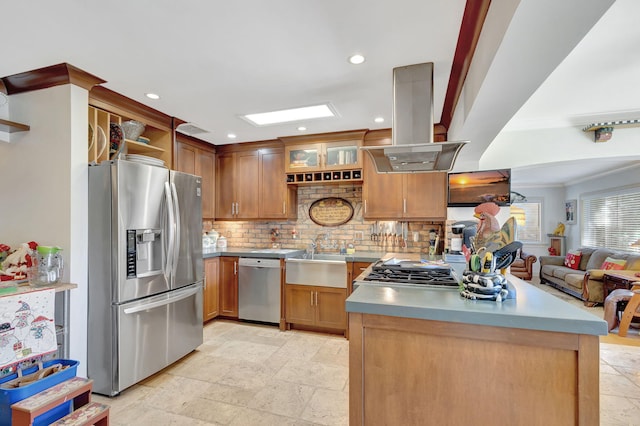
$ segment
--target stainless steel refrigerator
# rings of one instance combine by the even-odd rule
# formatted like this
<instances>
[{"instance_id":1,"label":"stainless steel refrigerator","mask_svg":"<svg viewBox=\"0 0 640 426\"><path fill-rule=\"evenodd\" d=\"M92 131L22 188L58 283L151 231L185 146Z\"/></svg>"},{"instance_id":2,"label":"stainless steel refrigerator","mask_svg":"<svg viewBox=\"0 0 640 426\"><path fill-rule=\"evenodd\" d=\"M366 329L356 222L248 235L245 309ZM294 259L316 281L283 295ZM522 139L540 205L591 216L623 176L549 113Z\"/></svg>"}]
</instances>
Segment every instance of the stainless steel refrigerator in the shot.
<instances>
[{"instance_id":1,"label":"stainless steel refrigerator","mask_svg":"<svg viewBox=\"0 0 640 426\"><path fill-rule=\"evenodd\" d=\"M202 299L203 263L202 259L201 178L152 165L124 160L107 161L89 167L89 263L88 290L89 294L88 355L87 366L89 378L94 379L93 392L112 396L166 367L195 349L203 342Z\"/></svg>"}]
</instances>

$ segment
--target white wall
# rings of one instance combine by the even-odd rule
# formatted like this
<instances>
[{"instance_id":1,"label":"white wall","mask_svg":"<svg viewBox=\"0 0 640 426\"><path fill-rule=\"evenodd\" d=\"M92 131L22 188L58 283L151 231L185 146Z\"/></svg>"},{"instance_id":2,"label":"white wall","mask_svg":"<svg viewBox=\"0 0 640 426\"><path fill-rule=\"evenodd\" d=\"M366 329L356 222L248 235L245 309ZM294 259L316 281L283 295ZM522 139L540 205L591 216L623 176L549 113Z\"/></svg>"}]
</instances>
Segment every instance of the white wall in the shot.
<instances>
[{"instance_id":1,"label":"white wall","mask_svg":"<svg viewBox=\"0 0 640 426\"><path fill-rule=\"evenodd\" d=\"M568 226L567 239L569 243L568 247L575 248L581 245L580 235L580 231L582 224L580 220L580 213L582 210L581 199L584 195L596 193L612 193L620 189L628 187L636 187L640 192L640 164L592 177L591 179L575 183L567 186L566 191L566 199L578 199L578 217L577 224L572 226Z\"/></svg>"},{"instance_id":2,"label":"white wall","mask_svg":"<svg viewBox=\"0 0 640 426\"><path fill-rule=\"evenodd\" d=\"M62 247L65 264L64 281L78 284L78 289L71 290L70 358L80 361L78 375L86 376L87 290L87 155L88 121L87 117L88 91L72 85L65 85L41 90L10 96L10 112L12 120L30 125L31 131L11 134L11 143L0 143L0 198L2 205L2 219L0 223L0 241L14 247L21 243L33 240L43 245L56 245Z\"/></svg>"}]
</instances>

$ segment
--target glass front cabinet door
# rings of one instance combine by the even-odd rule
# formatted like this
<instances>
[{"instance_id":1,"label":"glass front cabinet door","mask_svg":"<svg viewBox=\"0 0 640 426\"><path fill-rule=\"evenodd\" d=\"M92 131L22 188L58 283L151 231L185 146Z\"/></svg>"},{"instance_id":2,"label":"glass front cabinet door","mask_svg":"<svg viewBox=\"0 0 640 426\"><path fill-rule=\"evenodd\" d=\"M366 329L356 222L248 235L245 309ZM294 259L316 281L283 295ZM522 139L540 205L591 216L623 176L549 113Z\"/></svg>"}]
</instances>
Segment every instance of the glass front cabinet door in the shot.
<instances>
[{"instance_id":1,"label":"glass front cabinet door","mask_svg":"<svg viewBox=\"0 0 640 426\"><path fill-rule=\"evenodd\" d=\"M311 144L307 145L302 145L288 146L285 151L286 165L286 172L307 172L320 170L322 166L321 164L322 144Z\"/></svg>"},{"instance_id":2,"label":"glass front cabinet door","mask_svg":"<svg viewBox=\"0 0 640 426\"><path fill-rule=\"evenodd\" d=\"M325 144L324 160L325 164L325 169L331 170L342 169L348 169L361 166L360 156L362 155L359 149L358 149L360 145L356 142L337 142L330 144Z\"/></svg>"},{"instance_id":3,"label":"glass front cabinet door","mask_svg":"<svg viewBox=\"0 0 640 426\"><path fill-rule=\"evenodd\" d=\"M362 154L358 148L361 144L356 141L341 141L337 142L299 145L291 145L286 147L286 160L287 158L286 172L290 173L303 172L310 172L324 170L334 170L351 169L355 167L361 167L361 158Z\"/></svg>"}]
</instances>

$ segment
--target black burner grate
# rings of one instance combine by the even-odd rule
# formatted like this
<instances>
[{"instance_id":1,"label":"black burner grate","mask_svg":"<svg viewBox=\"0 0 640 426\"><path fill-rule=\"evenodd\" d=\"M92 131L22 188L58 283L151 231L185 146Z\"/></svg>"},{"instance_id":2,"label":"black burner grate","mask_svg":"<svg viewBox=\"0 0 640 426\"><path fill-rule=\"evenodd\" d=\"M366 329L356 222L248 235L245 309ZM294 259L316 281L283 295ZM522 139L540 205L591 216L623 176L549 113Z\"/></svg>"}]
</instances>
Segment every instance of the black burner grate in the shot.
<instances>
[{"instance_id":1,"label":"black burner grate","mask_svg":"<svg viewBox=\"0 0 640 426\"><path fill-rule=\"evenodd\" d=\"M450 268L428 267L416 266L408 267L401 264L395 265L384 265L384 262L380 261L372 267L372 272L363 280L367 281L374 281L386 283L399 283L438 286L458 287L458 281L452 276Z\"/></svg>"}]
</instances>

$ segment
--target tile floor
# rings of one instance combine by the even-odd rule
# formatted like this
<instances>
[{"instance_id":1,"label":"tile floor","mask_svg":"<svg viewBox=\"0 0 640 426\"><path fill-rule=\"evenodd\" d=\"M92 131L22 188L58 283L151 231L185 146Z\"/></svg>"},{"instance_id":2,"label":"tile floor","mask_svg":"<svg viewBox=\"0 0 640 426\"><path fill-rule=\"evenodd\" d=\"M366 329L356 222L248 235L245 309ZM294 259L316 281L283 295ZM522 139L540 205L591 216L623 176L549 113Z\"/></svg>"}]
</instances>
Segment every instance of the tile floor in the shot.
<instances>
[{"instance_id":1,"label":"tile floor","mask_svg":"<svg viewBox=\"0 0 640 426\"><path fill-rule=\"evenodd\" d=\"M175 364L114 398L108 398L94 395L94 399L111 405L111 425L260 425L328 425L335 426L348 424L348 342L342 337L296 331L280 332L275 328L227 321L214 321L207 324L204 329L205 343L196 351ZM640 425L640 347L601 344L601 426Z\"/></svg>"},{"instance_id":2,"label":"tile floor","mask_svg":"<svg viewBox=\"0 0 640 426\"><path fill-rule=\"evenodd\" d=\"M204 326L204 345L179 362L112 399L96 395L93 399L111 405L110 423L115 426L135 425L230 425L234 426L271 425L325 425L336 426L348 424L348 341L342 337L298 331L280 332L277 328L230 321L213 321ZM640 347L600 343L600 425L605 426L640 425ZM552 288L533 283L541 288L591 312L602 319L602 308L584 308L580 302ZM631 339L640 340L639 331L631 329L629 333Z\"/></svg>"}]
</instances>

